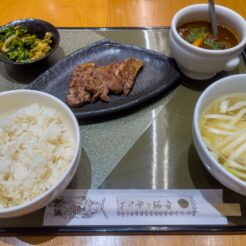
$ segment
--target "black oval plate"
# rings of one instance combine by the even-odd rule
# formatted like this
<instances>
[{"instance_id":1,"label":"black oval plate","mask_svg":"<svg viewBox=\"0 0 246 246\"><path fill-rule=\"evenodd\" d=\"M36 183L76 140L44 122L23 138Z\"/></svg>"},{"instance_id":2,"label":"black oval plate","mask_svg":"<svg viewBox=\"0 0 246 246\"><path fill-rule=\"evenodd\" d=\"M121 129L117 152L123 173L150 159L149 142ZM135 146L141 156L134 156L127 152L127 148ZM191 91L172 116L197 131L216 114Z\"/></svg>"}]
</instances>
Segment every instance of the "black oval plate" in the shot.
<instances>
[{"instance_id":1,"label":"black oval plate","mask_svg":"<svg viewBox=\"0 0 246 246\"><path fill-rule=\"evenodd\" d=\"M94 103L86 104L84 106L77 108L71 108L77 118L87 118L105 115L131 108L152 98L155 96L172 88L176 85L180 75L176 68L174 61L167 57L156 52L130 45L122 44L109 40L102 40L84 48L78 50L64 58L38 77L27 87L28 89L41 90L57 97L66 103L66 95L70 81L72 71L75 65L93 60L98 66L108 64L118 60L121 61L128 57L133 57L141 59L144 61L144 66L139 73L137 77L133 88L127 96L121 95L110 95L109 103L106 103L99 100Z\"/></svg>"}]
</instances>

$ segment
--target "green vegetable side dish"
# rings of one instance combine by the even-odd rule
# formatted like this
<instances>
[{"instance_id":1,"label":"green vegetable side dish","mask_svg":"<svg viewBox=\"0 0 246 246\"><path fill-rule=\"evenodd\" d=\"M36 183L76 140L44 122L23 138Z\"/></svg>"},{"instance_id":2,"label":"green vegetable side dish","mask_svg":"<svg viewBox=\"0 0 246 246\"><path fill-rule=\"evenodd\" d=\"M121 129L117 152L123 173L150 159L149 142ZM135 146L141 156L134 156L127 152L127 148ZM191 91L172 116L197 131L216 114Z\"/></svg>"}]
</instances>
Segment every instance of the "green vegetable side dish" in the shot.
<instances>
[{"instance_id":1,"label":"green vegetable side dish","mask_svg":"<svg viewBox=\"0 0 246 246\"><path fill-rule=\"evenodd\" d=\"M53 36L51 32L46 32L43 39L39 39L36 35L28 33L27 27L23 26L16 26L12 27L7 27L1 30L0 31L0 51L6 55L10 59L16 62L21 62L19 63L34 61L39 59L46 55L51 49L52 38Z\"/></svg>"}]
</instances>

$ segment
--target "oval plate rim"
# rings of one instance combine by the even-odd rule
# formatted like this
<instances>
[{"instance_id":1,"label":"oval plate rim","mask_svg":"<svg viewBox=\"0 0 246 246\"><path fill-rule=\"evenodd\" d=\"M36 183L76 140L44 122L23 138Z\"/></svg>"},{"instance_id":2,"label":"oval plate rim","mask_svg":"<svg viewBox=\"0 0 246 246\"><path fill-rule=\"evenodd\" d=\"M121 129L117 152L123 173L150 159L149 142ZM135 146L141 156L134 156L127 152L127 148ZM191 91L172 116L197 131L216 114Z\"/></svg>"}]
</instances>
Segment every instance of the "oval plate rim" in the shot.
<instances>
[{"instance_id":1,"label":"oval plate rim","mask_svg":"<svg viewBox=\"0 0 246 246\"><path fill-rule=\"evenodd\" d=\"M38 89L41 80L45 78L49 77L52 71L58 69L66 60L71 60L78 55L96 47L105 45L113 47L123 47L127 49L133 49L136 51L143 52L151 56L155 56L164 61L166 61L170 68L171 69L172 77L168 83L164 83L161 86L150 92L144 96L136 98L124 104L114 106L113 104L110 108L100 109L91 111L91 110L80 112L74 112L72 106L70 108L78 119L82 119L98 117L124 111L124 110L129 109L144 103L155 97L160 94L168 91L172 88L178 85L178 81L181 75L177 68L173 59L155 51L129 44L125 44L108 39L103 39L93 43L79 49L66 56L48 69L43 73L41 74L33 81L24 89L41 90L43 89ZM63 101L62 99L53 94L53 95ZM70 105L65 102L68 106ZM86 105L82 106L85 107Z\"/></svg>"}]
</instances>

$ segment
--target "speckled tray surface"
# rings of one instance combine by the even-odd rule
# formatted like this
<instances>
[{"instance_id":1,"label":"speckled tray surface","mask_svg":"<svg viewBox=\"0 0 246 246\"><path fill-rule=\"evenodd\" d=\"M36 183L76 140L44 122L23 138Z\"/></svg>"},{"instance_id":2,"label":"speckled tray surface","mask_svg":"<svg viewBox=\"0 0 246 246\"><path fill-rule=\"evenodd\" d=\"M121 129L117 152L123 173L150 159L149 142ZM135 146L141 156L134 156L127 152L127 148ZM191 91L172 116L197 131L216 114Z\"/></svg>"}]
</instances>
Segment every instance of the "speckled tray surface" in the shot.
<instances>
[{"instance_id":1,"label":"speckled tray surface","mask_svg":"<svg viewBox=\"0 0 246 246\"><path fill-rule=\"evenodd\" d=\"M9 234L24 233L31 234L35 233L98 232L141 232L145 233L152 232L181 232L185 233L206 232L246 232L246 198L229 190L216 181L204 168L195 150L192 140L192 133L191 129L193 112L197 99L203 89L218 78L228 75L228 73L222 73L209 81L193 81L184 77L178 79L179 86L167 91L163 91L149 101L123 113L108 115L91 119L83 118L79 120L82 145L82 154L79 167L69 187L73 189L89 189L93 188L100 189L223 189L223 202L240 204L242 217L229 217L227 226L202 226L128 227L43 227L42 223L44 210L42 209L32 214L13 219L0 219L0 234ZM30 69L23 68L15 69L0 63L0 91L3 91L27 87L44 72L54 64L64 59L64 57L82 48L104 39L109 39L123 44L132 45L158 52L163 56L169 56L168 37L169 30L164 28L156 29L132 29L96 30L74 29L60 29L61 45L48 61L40 66ZM231 74L245 73L246 69L243 59L239 67Z\"/></svg>"}]
</instances>

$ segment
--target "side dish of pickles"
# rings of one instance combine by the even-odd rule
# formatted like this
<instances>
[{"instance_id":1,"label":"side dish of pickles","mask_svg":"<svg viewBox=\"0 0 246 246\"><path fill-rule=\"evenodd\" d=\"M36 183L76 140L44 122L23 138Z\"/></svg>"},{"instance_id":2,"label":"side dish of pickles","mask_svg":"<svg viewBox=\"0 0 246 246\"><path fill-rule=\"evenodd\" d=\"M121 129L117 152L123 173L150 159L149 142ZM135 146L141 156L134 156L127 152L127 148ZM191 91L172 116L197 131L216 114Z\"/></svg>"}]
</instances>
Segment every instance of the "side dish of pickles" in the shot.
<instances>
[{"instance_id":1,"label":"side dish of pickles","mask_svg":"<svg viewBox=\"0 0 246 246\"><path fill-rule=\"evenodd\" d=\"M37 60L48 54L51 49L52 40L53 34L50 32L46 32L43 38L38 38L36 34L31 34L26 26L17 25L15 26L10 26L0 30L0 51L6 55L9 59L15 62L20 62L18 63L33 61Z\"/></svg>"}]
</instances>

